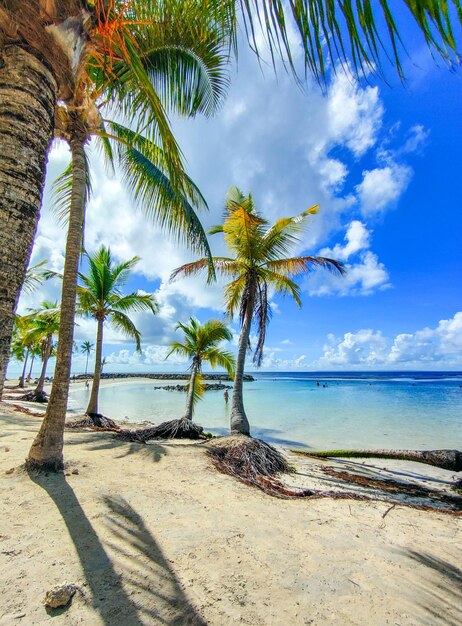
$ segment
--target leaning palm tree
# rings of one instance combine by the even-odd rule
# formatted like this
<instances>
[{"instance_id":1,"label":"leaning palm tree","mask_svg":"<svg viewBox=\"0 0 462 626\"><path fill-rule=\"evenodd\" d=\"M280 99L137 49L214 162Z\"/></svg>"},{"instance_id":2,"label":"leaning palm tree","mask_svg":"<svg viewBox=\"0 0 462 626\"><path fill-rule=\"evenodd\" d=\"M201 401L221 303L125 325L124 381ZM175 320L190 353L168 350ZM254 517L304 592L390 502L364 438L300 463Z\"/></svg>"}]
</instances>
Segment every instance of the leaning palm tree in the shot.
<instances>
[{"instance_id":1,"label":"leaning palm tree","mask_svg":"<svg viewBox=\"0 0 462 626\"><path fill-rule=\"evenodd\" d=\"M171 349L167 356L174 354L186 357L191 360L190 370L191 376L189 381L184 419L192 420L195 404L202 396L205 390L202 377L202 363L207 362L214 368L218 366L224 368L232 379L234 377L235 361L234 354L219 347L219 343L232 340L232 333L224 323L218 320L210 320L201 325L196 319L191 317L188 324L178 322L176 329L181 329L184 334L183 342L174 341L170 345Z\"/></svg>"},{"instance_id":2,"label":"leaning palm tree","mask_svg":"<svg viewBox=\"0 0 462 626\"><path fill-rule=\"evenodd\" d=\"M53 134L57 101L70 101L75 87L81 84L82 61L90 49L112 71L115 37L131 55L137 30L144 30L145 20L138 18L138 10L144 8L146 14L155 16L158 5L171 9L182 5L187 9L195 8L196 14L206 29L212 21L221 23L235 45L238 24L237 15L242 12L247 38L256 52L269 49L272 59L282 56L293 71L292 51L302 46L306 70L323 82L329 68L340 62L344 67L350 62L358 74L380 70L382 59L389 58L402 77L401 55L403 39L396 16L400 10L408 13L432 50L449 62L457 58L456 39L452 31L462 23L462 13L459 0L452 3L428 0L392 2L388 0L372 3L368 0L313 0L296 3L262 0L196 1L112 0L0 0L0 98L3 114L0 120L0 186L9 192L0 194L0 223L9 225L0 234L0 248L3 252L3 262L0 268L2 295L0 302L0 394L2 390L16 306L29 259L41 203L48 150ZM142 70L138 59L131 72L132 76ZM125 29L128 33L126 40L119 33ZM176 54L182 56L183 50L177 49Z\"/></svg>"},{"instance_id":3,"label":"leaning palm tree","mask_svg":"<svg viewBox=\"0 0 462 626\"><path fill-rule=\"evenodd\" d=\"M80 352L85 355L86 355L85 378L87 377L88 363L89 357L94 348L94 344L88 340L85 341L81 343Z\"/></svg>"},{"instance_id":4,"label":"leaning palm tree","mask_svg":"<svg viewBox=\"0 0 462 626\"><path fill-rule=\"evenodd\" d=\"M95 357L95 368L90 399L86 412L88 416L98 418L98 400L101 372L103 337L104 322L108 322L116 329L120 331L126 336L135 340L137 350L141 350L140 339L141 335L126 313L135 312L150 311L155 315L158 310L158 306L153 296L149 294L131 293L123 296L121 289L128 279L134 267L140 261L139 256L118 264L114 262L109 248L101 246L94 255L85 254L89 266L87 274L79 273L78 300L78 313L97 321L97 333Z\"/></svg>"},{"instance_id":5,"label":"leaning palm tree","mask_svg":"<svg viewBox=\"0 0 462 626\"><path fill-rule=\"evenodd\" d=\"M59 202L68 205L68 232L63 278L61 323L54 382L44 421L30 451L27 463L29 467L62 468L63 435L71 366L77 277L87 201L90 191L90 178L85 146L93 135L98 138L105 157L120 167L133 196L164 229L185 240L191 248L210 253L205 234L194 210L205 206L204 198L185 173L181 155L169 125L166 109L189 117L198 112L211 113L220 103L225 90L226 78L223 72L228 54L228 27L211 15L205 24L202 15L205 6L193 1L185 3L162 3L134 0L129 7L116 2L99 14L96 32L106 46L102 49L86 41L76 60L79 78L56 111L56 134L70 144L71 164L60 179L58 186ZM129 125L103 118L101 111L116 114Z\"/></svg>"},{"instance_id":6,"label":"leaning palm tree","mask_svg":"<svg viewBox=\"0 0 462 626\"><path fill-rule=\"evenodd\" d=\"M268 222L257 212L251 195L245 196L237 187L231 187L227 197L224 223L211 229L211 233L224 233L225 242L232 253L233 257L213 257L213 263L216 272L232 279L225 287L226 310L231 319L239 312L241 327L232 402L231 421L231 432L249 435L250 429L243 401L243 376L252 323L256 325L258 337L253 359L257 366L261 365L266 332L270 314L268 291L273 290L282 294L292 296L297 305L301 307L300 288L293 278L303 273L309 272L318 267L340 274L345 273L342 264L332 259L318 256L304 256L290 257L286 256L297 242L297 237L306 225L309 217L317 213L318 207L314 206L294 217L280 219L268 228ZM207 257L199 260L182 266L173 272L172 278L182 275L189 276L209 268Z\"/></svg>"}]
</instances>

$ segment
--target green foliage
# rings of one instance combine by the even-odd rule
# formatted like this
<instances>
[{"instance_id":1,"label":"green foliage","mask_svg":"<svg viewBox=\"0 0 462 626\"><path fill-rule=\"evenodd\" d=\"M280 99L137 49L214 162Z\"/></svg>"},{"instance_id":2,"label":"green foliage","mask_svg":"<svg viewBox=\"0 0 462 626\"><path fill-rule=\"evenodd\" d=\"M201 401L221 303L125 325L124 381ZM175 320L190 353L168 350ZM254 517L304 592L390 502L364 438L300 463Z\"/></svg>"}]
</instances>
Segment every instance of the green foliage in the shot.
<instances>
[{"instance_id":1,"label":"green foliage","mask_svg":"<svg viewBox=\"0 0 462 626\"><path fill-rule=\"evenodd\" d=\"M345 271L342 264L333 259L315 256L287 257L291 249L298 241L298 237L307 226L308 218L317 213L318 206L311 207L295 217L281 218L271 225L257 211L251 195L246 196L236 187L232 187L227 196L224 224L211 228L211 233L223 233L228 248L233 253L233 257L214 257L213 262L216 273L231 278L225 288L225 297L228 315L232 318L238 313L242 324L249 311L257 327L258 337L254 358L257 365L261 364L266 331L271 315L267 291L271 289L282 294L292 296L297 305L301 306L300 287L293 279L297 275L308 272L320 267L341 275ZM180 275L190 276L208 268L208 259L204 258L177 268L172 275L172 279Z\"/></svg>"},{"instance_id":2,"label":"green foliage","mask_svg":"<svg viewBox=\"0 0 462 626\"><path fill-rule=\"evenodd\" d=\"M125 295L121 293L121 288L127 281L133 269L140 259L136 257L118 264L114 262L109 248L103 245L92 255L85 253L88 264L88 274L79 273L79 284L77 288L78 303L77 308L79 314L86 317L90 317L103 322L108 320L116 330L120 331L126 336L135 340L137 350L141 349L140 341L141 335L127 314L133 312L151 311L155 315L158 311L158 305L152 294L143 294L135 292Z\"/></svg>"},{"instance_id":3,"label":"green foliage","mask_svg":"<svg viewBox=\"0 0 462 626\"><path fill-rule=\"evenodd\" d=\"M193 405L202 397L205 390L201 374L203 362L208 362L213 368L220 367L224 368L232 379L234 377L235 359L232 353L220 347L221 342L232 340L232 333L226 325L219 320L209 320L202 324L196 319L191 317L188 323L178 322L176 329L183 331L183 342L174 341L170 345L171 349L166 358L173 354L183 356L191 361L190 370L194 372L194 390Z\"/></svg>"}]
</instances>

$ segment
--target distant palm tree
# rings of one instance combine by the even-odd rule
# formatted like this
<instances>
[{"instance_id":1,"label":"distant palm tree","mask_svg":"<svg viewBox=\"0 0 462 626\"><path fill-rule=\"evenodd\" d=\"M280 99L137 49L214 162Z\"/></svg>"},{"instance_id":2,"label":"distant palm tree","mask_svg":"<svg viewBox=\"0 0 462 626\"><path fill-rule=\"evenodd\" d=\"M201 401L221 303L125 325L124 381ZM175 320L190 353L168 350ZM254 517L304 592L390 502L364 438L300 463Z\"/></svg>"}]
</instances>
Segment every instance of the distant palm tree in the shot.
<instances>
[{"instance_id":1,"label":"distant palm tree","mask_svg":"<svg viewBox=\"0 0 462 626\"><path fill-rule=\"evenodd\" d=\"M127 281L133 268L140 261L139 257L135 257L125 262L117 264L113 261L109 248L103 245L93 255L85 254L89 266L87 274L79 273L79 285L77 289L78 303L78 313L97 320L97 334L95 360L95 367L90 400L86 411L89 416L98 415L98 399L102 362L103 328L106 321L110 322L114 328L120 331L127 336L135 340L137 350L140 350L140 333L127 315L130 312L140 312L149 310L155 315L158 311L158 306L153 295L133 292L127 295L123 295L120 289Z\"/></svg>"},{"instance_id":2,"label":"distant palm tree","mask_svg":"<svg viewBox=\"0 0 462 626\"><path fill-rule=\"evenodd\" d=\"M172 342L170 351L167 356L174 354L184 356L191 360L191 376L189 382L185 413L184 418L192 420L195 403L203 396L204 388L202 381L202 363L207 362L214 368L218 366L223 367L232 379L234 377L235 363L234 355L230 352L220 348L219 344L224 341L231 341L232 333L224 323L218 320L209 320L202 325L195 319L191 317L188 324L177 323L176 329L183 329L184 337L183 342Z\"/></svg>"},{"instance_id":3,"label":"distant palm tree","mask_svg":"<svg viewBox=\"0 0 462 626\"><path fill-rule=\"evenodd\" d=\"M31 344L38 344L40 347L40 354L42 362L42 370L36 387L34 391L35 397L39 399L43 394L46 372L48 361L55 347L54 340L54 336L58 334L60 322L60 310L56 302L44 301L39 309L33 311L28 317L30 321L30 327L25 336L25 341Z\"/></svg>"},{"instance_id":4,"label":"distant palm tree","mask_svg":"<svg viewBox=\"0 0 462 626\"><path fill-rule=\"evenodd\" d=\"M294 276L311 271L318 266L338 274L345 273L342 264L333 259L315 256L286 257L290 250L298 240L297 236L306 225L307 218L317 212L318 207L314 206L295 217L281 218L269 227L267 221L257 212L251 195L245 196L237 187L231 187L227 197L224 223L211 229L211 233L224 233L225 242L234 256L230 257L214 257L213 261L216 272L233 279L225 287L227 313L231 318L239 313L241 325L231 411L231 431L249 435L250 429L243 402L243 377L246 354L248 349L251 326L256 323L258 338L253 360L259 366L262 360L266 331L270 316L268 290L272 289L284 295L290 294L297 304L301 306L300 287L292 280ZM209 260L205 258L184 265L173 272L172 278L181 275L189 276L209 268Z\"/></svg>"},{"instance_id":5,"label":"distant palm tree","mask_svg":"<svg viewBox=\"0 0 462 626\"><path fill-rule=\"evenodd\" d=\"M86 362L85 373L85 377L87 376L88 362L90 354L93 350L95 345L88 340L85 341L81 343L80 351L82 354L86 354Z\"/></svg>"}]
</instances>

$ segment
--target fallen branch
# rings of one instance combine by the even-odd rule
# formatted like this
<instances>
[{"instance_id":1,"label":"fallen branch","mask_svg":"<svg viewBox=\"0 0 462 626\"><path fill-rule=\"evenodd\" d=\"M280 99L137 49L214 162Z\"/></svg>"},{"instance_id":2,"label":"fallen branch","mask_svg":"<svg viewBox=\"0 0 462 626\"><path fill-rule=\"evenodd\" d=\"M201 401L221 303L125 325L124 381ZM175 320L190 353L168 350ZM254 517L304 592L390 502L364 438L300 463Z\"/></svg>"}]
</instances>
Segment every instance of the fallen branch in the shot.
<instances>
[{"instance_id":1,"label":"fallen branch","mask_svg":"<svg viewBox=\"0 0 462 626\"><path fill-rule=\"evenodd\" d=\"M417 462L457 472L462 472L462 452L457 450L432 450L428 451L410 450L338 450L316 451L304 451L296 449L291 449L294 454L318 458L379 458L400 460Z\"/></svg>"}]
</instances>

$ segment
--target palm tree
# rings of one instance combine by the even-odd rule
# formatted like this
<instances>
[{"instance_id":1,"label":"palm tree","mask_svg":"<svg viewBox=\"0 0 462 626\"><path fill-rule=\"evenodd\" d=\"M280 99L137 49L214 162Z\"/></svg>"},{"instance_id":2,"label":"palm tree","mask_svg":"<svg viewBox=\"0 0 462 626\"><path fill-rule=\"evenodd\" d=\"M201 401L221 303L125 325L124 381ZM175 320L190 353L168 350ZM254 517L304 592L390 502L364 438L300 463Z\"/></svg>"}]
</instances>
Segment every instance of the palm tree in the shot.
<instances>
[{"instance_id":1,"label":"palm tree","mask_svg":"<svg viewBox=\"0 0 462 626\"><path fill-rule=\"evenodd\" d=\"M48 150L53 134L57 101L71 102L74 91L81 83L83 65L90 49L94 51L96 68L107 67L110 73L114 71L115 43L135 58L133 43L138 31L144 30L146 20L137 19L139 10L144 9L146 15L156 15L157 4L169 10L183 6L186 11L195 9L197 18L207 28L212 20L222 25L236 49L237 14L242 11L247 38L256 52L269 48L272 57L281 56L287 60L287 66L293 70L292 51L302 45L306 70L323 82L328 66L335 66L339 59L344 67L350 60L357 73L380 70L382 57L391 59L401 77L400 48L403 42L395 17L399 9L386 0L377 3L361 0L353 5L351 0L313 0L296 4L264 0L195 1L187 2L172 1L157 3L150 0L0 0L0 100L2 104L0 123L0 188L8 191L0 193L0 223L9 225L0 231L0 248L3 254L0 275L2 294L0 301L0 395L2 391L16 307L30 255L40 209ZM453 28L462 23L462 11L458 11L448 2L402 0L400 9L408 12L432 50L450 62L457 57ZM125 87L115 88L111 84L107 98L123 94ZM130 76L142 72L138 59ZM157 27L169 31L160 19ZM260 28L263 32L263 44L257 35ZM181 57L183 50L177 49L176 54ZM380 22L385 26L381 34Z\"/></svg>"},{"instance_id":2,"label":"palm tree","mask_svg":"<svg viewBox=\"0 0 462 626\"><path fill-rule=\"evenodd\" d=\"M150 310L155 315L158 310L158 306L153 296L149 294L131 293L127 295L123 295L120 288L125 284L129 277L131 272L140 259L136 257L119 264L114 263L109 247L101 246L94 255L86 254L89 266L88 274L79 273L80 284L78 288L78 312L97 321L97 334L94 373L91 394L86 413L90 416L98 416L98 397L101 372L104 321L110 322L114 328L120 331L128 337L135 340L137 350L141 350L140 341L140 333L126 313L139 312Z\"/></svg>"},{"instance_id":3,"label":"palm tree","mask_svg":"<svg viewBox=\"0 0 462 626\"><path fill-rule=\"evenodd\" d=\"M249 435L250 429L243 402L243 378L245 361L252 323L256 325L258 337L253 359L257 366L261 365L266 332L270 314L268 295L269 289L293 297L297 305L301 306L300 287L292 280L294 276L311 271L318 266L339 274L345 273L342 264L330 258L311 256L286 257L297 240L297 235L301 232L310 216L316 214L318 207L314 206L295 217L279 219L268 228L268 222L257 212L251 195L245 197L237 187L231 187L227 197L224 223L211 229L211 233L224 233L225 242L234 256L230 257L214 257L213 262L216 273L233 278L225 287L226 310L231 319L239 312L241 327L231 410L231 432ZM172 278L181 275L189 276L208 268L208 259L204 258L182 266L173 272Z\"/></svg>"},{"instance_id":4,"label":"palm tree","mask_svg":"<svg viewBox=\"0 0 462 626\"><path fill-rule=\"evenodd\" d=\"M97 136L109 161L118 163L134 196L165 229L184 238L192 248L210 254L205 234L193 208L205 206L205 200L185 173L179 149L171 132L165 109L191 116L197 112L210 113L218 106L224 93L226 82L223 71L227 56L228 29L211 15L205 24L196 2L184 3L159 3L149 0L133 0L126 14L127 4L114 2L104 10L98 2L97 46L85 43L76 62L79 80L74 83L67 100L56 111L56 134L70 143L71 163L57 184L60 203L68 203L69 210L61 309L61 322L54 382L42 426L31 448L27 462L30 467L62 468L63 435L71 365L77 277L87 200L90 190L89 172L85 147L91 136ZM102 118L99 111L105 108L125 119L132 119L132 128ZM100 38L107 48L100 48Z\"/></svg>"},{"instance_id":5,"label":"palm tree","mask_svg":"<svg viewBox=\"0 0 462 626\"><path fill-rule=\"evenodd\" d=\"M202 362L209 362L213 369L217 366L223 367L232 379L234 377L235 361L233 354L220 348L219 344L224 341L231 341L232 333L223 322L216 320L209 320L202 325L195 319L191 317L188 324L178 322L176 329L181 329L184 334L183 342L172 342L170 351L167 356L174 354L184 356L191 360L190 370L191 374L188 390L184 419L192 420L194 406L204 393L204 387L202 383Z\"/></svg>"},{"instance_id":6,"label":"palm tree","mask_svg":"<svg viewBox=\"0 0 462 626\"><path fill-rule=\"evenodd\" d=\"M80 351L82 354L86 354L86 356L85 379L87 375L88 363L89 357L94 348L94 344L92 343L88 340L87 340L83 342L82 342L81 346Z\"/></svg>"},{"instance_id":7,"label":"palm tree","mask_svg":"<svg viewBox=\"0 0 462 626\"><path fill-rule=\"evenodd\" d=\"M60 323L60 312L56 302L44 301L39 309L35 310L28 316L30 320L30 327L25 337L25 342L32 344L38 344L40 347L40 354L42 362L42 370L36 387L33 393L34 398L39 401L43 401L44 397L44 384L47 366L49 359L52 355L55 347L54 340L54 336L58 334Z\"/></svg>"},{"instance_id":8,"label":"palm tree","mask_svg":"<svg viewBox=\"0 0 462 626\"><path fill-rule=\"evenodd\" d=\"M38 350L38 346L37 342L30 338L28 334L33 325L33 320L28 315L22 316L16 315L12 342L11 347L11 355L17 360L24 363L21 375L19 379L19 387L24 389L25 383L26 371L29 355L32 354L32 361Z\"/></svg>"}]
</instances>

